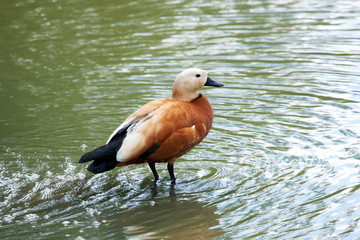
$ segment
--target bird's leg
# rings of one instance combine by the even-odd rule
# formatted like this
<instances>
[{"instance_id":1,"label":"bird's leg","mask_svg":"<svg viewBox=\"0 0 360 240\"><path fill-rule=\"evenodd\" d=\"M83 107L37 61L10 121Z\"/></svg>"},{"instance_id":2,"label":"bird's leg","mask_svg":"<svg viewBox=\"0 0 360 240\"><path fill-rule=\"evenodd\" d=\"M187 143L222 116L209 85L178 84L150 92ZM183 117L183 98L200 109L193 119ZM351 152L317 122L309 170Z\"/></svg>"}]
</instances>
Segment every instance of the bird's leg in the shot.
<instances>
[{"instance_id":1,"label":"bird's leg","mask_svg":"<svg viewBox=\"0 0 360 240\"><path fill-rule=\"evenodd\" d=\"M156 163L148 163L149 166L152 171L153 174L155 178L155 181L159 180L159 176L156 169L155 164Z\"/></svg>"},{"instance_id":2,"label":"bird's leg","mask_svg":"<svg viewBox=\"0 0 360 240\"><path fill-rule=\"evenodd\" d=\"M167 167L171 180L171 184L175 184L174 185L176 184L176 179L174 173L174 163L168 163Z\"/></svg>"}]
</instances>

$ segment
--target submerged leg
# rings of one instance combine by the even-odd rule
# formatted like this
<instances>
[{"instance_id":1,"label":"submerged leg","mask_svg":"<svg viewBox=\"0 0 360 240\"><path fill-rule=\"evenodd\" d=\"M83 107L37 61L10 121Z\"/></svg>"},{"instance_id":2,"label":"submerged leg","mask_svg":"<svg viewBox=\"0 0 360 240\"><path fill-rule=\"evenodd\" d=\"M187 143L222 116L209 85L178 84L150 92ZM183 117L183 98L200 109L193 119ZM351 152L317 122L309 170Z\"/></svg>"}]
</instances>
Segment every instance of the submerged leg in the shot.
<instances>
[{"instance_id":1,"label":"submerged leg","mask_svg":"<svg viewBox=\"0 0 360 240\"><path fill-rule=\"evenodd\" d=\"M152 171L153 174L155 178L155 181L159 180L159 176L156 170L155 163L148 163L149 166Z\"/></svg>"},{"instance_id":2,"label":"submerged leg","mask_svg":"<svg viewBox=\"0 0 360 240\"><path fill-rule=\"evenodd\" d=\"M168 169L169 174L171 179L171 184L176 184L176 179L174 173L174 164L172 163L168 163L167 167Z\"/></svg>"}]
</instances>

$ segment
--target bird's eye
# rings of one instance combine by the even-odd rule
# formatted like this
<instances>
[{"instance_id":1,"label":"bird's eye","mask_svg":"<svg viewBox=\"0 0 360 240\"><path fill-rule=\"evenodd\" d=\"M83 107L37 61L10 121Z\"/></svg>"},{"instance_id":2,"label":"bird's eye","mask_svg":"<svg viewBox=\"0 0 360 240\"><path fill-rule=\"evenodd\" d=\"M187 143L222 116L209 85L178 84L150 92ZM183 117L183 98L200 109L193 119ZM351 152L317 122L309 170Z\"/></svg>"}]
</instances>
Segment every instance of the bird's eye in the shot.
<instances>
[{"instance_id":1,"label":"bird's eye","mask_svg":"<svg viewBox=\"0 0 360 240\"><path fill-rule=\"evenodd\" d=\"M201 77L201 74L196 74L197 79L198 78Z\"/></svg>"}]
</instances>

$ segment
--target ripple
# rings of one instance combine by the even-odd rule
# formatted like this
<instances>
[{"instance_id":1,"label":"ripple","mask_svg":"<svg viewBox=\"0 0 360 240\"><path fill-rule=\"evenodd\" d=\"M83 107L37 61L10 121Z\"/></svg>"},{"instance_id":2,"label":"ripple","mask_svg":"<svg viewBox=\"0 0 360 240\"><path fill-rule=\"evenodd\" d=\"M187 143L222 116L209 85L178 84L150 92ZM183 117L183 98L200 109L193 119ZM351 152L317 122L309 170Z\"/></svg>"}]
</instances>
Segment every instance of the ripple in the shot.
<instances>
[{"instance_id":1,"label":"ripple","mask_svg":"<svg viewBox=\"0 0 360 240\"><path fill-rule=\"evenodd\" d=\"M213 238L229 239L356 238L359 234L359 139L358 117L360 112L359 63L359 8L354 1L341 0L335 3L327 1L226 1L154 1L140 0L127 3L104 1L101 5L83 1L67 3L8 2L1 5L2 17L8 24L1 26L3 41L0 60L4 79L0 85L0 129L2 146L0 150L0 236L4 238L62 238L85 239L97 236L100 230L104 239L149 238L180 238L184 239ZM211 76L225 84L225 88L202 89L214 108L213 129L204 141L192 151L177 161L174 168L179 184L171 186L165 164L159 164L158 168L161 179L154 185L151 172L146 165L129 166L96 176L87 173L84 166L75 164L83 152L102 143L119 123L141 105L156 98L170 96L172 82L176 75L185 68L195 66L208 70Z\"/></svg>"}]
</instances>

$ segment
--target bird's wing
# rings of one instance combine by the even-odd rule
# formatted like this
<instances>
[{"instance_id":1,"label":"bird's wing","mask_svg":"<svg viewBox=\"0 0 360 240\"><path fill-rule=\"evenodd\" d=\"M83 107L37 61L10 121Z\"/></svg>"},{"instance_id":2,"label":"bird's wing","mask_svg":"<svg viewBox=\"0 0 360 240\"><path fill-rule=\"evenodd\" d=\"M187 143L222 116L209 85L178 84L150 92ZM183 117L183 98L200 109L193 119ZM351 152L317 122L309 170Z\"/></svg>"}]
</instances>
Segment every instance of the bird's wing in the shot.
<instances>
[{"instance_id":1,"label":"bird's wing","mask_svg":"<svg viewBox=\"0 0 360 240\"><path fill-rule=\"evenodd\" d=\"M138 109L133 115L129 117L130 125L127 130L127 134L119 150L118 150L116 159L120 162L126 162L138 158L142 156L151 154L157 151L166 141L172 137L174 143L175 137L178 144L177 148L183 149L189 146L193 147L194 143L199 141L195 128L196 117L190 103L179 101L168 100L159 105L159 102L151 102ZM139 115L144 117L137 119Z\"/></svg>"},{"instance_id":2,"label":"bird's wing","mask_svg":"<svg viewBox=\"0 0 360 240\"><path fill-rule=\"evenodd\" d=\"M117 135L122 133L124 130L133 127L130 125L134 125L140 121L145 118L151 113L158 109L159 108L164 104L170 100L167 98L161 98L163 99L158 99L150 102L144 105L138 109L133 113L126 119L124 121L117 129L115 129L108 139L106 143L107 144L114 139Z\"/></svg>"}]
</instances>

